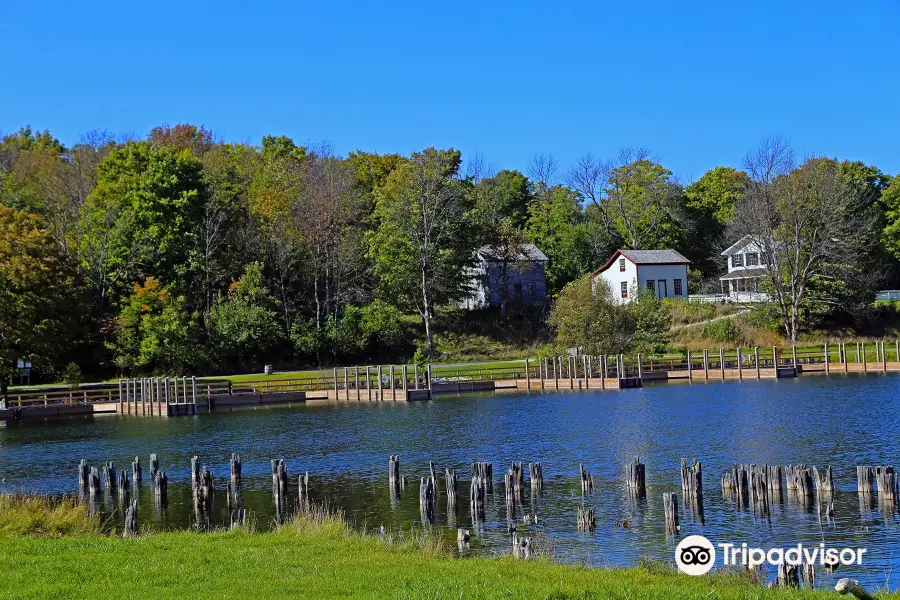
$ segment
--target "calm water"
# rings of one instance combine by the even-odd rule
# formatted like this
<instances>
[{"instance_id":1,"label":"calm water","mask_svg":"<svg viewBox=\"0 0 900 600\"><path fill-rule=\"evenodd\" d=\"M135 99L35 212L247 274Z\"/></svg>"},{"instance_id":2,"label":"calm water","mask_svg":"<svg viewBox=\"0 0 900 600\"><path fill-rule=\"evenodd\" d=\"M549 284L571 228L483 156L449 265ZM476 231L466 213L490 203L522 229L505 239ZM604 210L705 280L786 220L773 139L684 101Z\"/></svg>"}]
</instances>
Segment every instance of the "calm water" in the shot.
<instances>
[{"instance_id":1,"label":"calm water","mask_svg":"<svg viewBox=\"0 0 900 600\"><path fill-rule=\"evenodd\" d=\"M191 525L190 456L198 455L220 481L216 504L222 508L231 451L243 455L243 505L254 510L259 528L268 527L274 516L269 459L285 458L293 483L289 493L295 498L296 475L309 470L312 499L343 508L358 526L407 529L419 520L418 481L433 460L441 474L446 467L457 469L462 479L457 510L447 513L442 475L439 479L437 524L450 530L471 526L468 504L468 473L471 460L488 460L494 463L495 493L489 499L488 520L476 536L481 549L506 549L508 542L502 475L511 460L526 462L526 495L517 515L520 531L547 536L560 559L598 565L629 565L641 555L671 562L676 541L665 537L661 493L680 490L679 469L681 457L703 461L706 521L701 525L682 507L682 535L702 534L713 540L769 548L803 544L869 548L864 567L852 574L870 585L900 587L900 523L897 512L861 505L856 493L855 465L898 463L900 375L860 376L809 376L795 380L665 384L637 390L486 395L442 398L423 403L315 405L245 410L163 420L112 416L87 420L12 423L0 429L0 489L58 494L76 491L76 463L83 457L95 466L112 459L120 470L140 454L146 478L150 453L157 453L169 478L169 507L162 513L155 510L147 483L140 491L142 527L181 528ZM740 510L721 496L719 478L735 462L833 466L836 489L834 521L821 524L814 507L774 503L768 519ZM621 485L625 463L638 455L647 465L648 499L637 504L630 502ZM397 453L411 484L392 505L387 482L388 455ZM574 516L581 502L597 510L596 532L577 533ZM545 486L537 497L527 492L527 461L543 462ZM578 479L579 462L595 474L597 489L582 499ZM539 525L521 525L522 512L538 513ZM112 500L104 509L120 524L121 516ZM213 517L213 524L225 524L225 508Z\"/></svg>"}]
</instances>

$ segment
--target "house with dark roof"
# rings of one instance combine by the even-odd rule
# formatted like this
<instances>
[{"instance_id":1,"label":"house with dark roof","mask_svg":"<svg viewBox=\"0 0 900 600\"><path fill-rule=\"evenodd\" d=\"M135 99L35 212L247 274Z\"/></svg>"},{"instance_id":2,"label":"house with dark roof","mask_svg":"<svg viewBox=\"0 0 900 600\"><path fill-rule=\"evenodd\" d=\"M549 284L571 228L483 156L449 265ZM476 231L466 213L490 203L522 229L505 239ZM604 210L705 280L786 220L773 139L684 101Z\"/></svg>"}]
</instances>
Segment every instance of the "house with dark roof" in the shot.
<instances>
[{"instance_id":1,"label":"house with dark roof","mask_svg":"<svg viewBox=\"0 0 900 600\"><path fill-rule=\"evenodd\" d=\"M657 298L688 298L687 283L689 260L675 250L620 250L615 252L605 264L592 273L593 281L604 280L610 287L614 298L621 303L630 302L641 287L655 294Z\"/></svg>"},{"instance_id":2,"label":"house with dark roof","mask_svg":"<svg viewBox=\"0 0 900 600\"><path fill-rule=\"evenodd\" d=\"M761 290L760 281L767 273L767 253L764 246L774 244L773 240L762 238L756 239L748 234L737 241L720 254L726 258L727 264L727 273L720 278L721 292L730 300L736 302L767 302L770 296Z\"/></svg>"},{"instance_id":3,"label":"house with dark roof","mask_svg":"<svg viewBox=\"0 0 900 600\"><path fill-rule=\"evenodd\" d=\"M462 302L461 307L469 309L476 309L491 306L503 306L508 302L516 302L526 306L531 306L545 303L547 299L547 290L545 270L548 257L533 244L522 244L509 248L496 248L485 246L476 251L476 263L471 273L470 289L472 294Z\"/></svg>"}]
</instances>

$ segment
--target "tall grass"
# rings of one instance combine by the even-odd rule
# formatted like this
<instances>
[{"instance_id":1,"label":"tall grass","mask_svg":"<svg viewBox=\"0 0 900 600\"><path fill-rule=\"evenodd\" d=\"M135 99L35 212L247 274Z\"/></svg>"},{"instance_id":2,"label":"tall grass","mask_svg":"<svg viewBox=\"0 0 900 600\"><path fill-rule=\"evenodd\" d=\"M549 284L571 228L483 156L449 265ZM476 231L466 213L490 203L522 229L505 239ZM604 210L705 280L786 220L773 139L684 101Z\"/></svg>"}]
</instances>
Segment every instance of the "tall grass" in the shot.
<instances>
[{"instance_id":1,"label":"tall grass","mask_svg":"<svg viewBox=\"0 0 900 600\"><path fill-rule=\"evenodd\" d=\"M45 496L18 494L1 494L0 499L0 537L18 536L35 537L55 537L75 535L93 535L101 533L101 521L99 515L92 512L87 504L81 502L76 498L68 496L60 498Z\"/></svg>"}]
</instances>

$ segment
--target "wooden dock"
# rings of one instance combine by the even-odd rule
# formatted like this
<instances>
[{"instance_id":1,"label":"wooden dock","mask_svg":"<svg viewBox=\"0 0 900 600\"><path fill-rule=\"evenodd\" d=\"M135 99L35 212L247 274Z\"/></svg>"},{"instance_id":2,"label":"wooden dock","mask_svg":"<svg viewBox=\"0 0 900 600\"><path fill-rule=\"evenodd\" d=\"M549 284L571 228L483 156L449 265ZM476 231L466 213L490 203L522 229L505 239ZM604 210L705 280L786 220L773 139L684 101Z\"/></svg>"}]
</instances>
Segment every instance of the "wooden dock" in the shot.
<instances>
[{"instance_id":1,"label":"wooden dock","mask_svg":"<svg viewBox=\"0 0 900 600\"><path fill-rule=\"evenodd\" d=\"M315 402L383 402L431 400L434 396L510 390L548 391L563 390L574 391L627 389L670 380L707 381L792 378L810 374L832 374L900 372L900 342L828 344L817 350L743 348L693 351L680 355L650 356L642 355L558 356L524 360L517 364L448 367L444 365L429 365L421 369L414 365L389 365L336 368L330 373L290 380L267 379L236 383L226 380L198 380L193 377L159 377L121 380L114 384L87 385L75 390L9 392L7 406L0 408L0 420L61 417L110 413L146 417L176 417L258 406Z\"/></svg>"}]
</instances>

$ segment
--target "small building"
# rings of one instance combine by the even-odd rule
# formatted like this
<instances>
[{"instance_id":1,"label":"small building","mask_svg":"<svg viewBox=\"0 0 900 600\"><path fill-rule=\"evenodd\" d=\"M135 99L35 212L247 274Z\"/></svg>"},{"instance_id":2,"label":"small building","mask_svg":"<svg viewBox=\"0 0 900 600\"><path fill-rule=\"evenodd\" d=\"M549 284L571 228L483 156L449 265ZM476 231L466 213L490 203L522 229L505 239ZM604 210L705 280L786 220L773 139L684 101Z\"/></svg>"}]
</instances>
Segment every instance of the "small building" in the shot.
<instances>
[{"instance_id":1,"label":"small building","mask_svg":"<svg viewBox=\"0 0 900 600\"><path fill-rule=\"evenodd\" d=\"M592 274L594 281L602 278L609 284L614 297L621 303L629 303L638 289L642 288L652 291L658 299L671 298L688 298L687 284L689 260L678 252L672 249L660 250L620 250L616 251L606 263Z\"/></svg>"},{"instance_id":2,"label":"small building","mask_svg":"<svg viewBox=\"0 0 900 600\"><path fill-rule=\"evenodd\" d=\"M743 237L720 254L726 258L727 264L727 273L720 278L721 291L727 300L734 302L765 302L769 301L769 295L761 291L760 280L767 275L766 255L758 242L754 240L752 236L747 235Z\"/></svg>"},{"instance_id":3,"label":"small building","mask_svg":"<svg viewBox=\"0 0 900 600\"><path fill-rule=\"evenodd\" d=\"M472 277L470 285L471 295L462 303L462 307L468 309L477 309L492 306L501 306L506 302L513 301L528 306L544 304L547 299L547 290L545 270L548 257L532 244L521 244L510 252L504 252L491 247L482 247L476 253L476 263L471 273Z\"/></svg>"}]
</instances>

